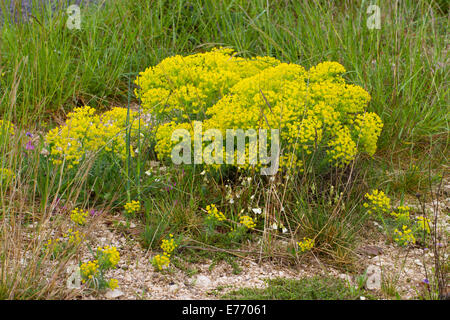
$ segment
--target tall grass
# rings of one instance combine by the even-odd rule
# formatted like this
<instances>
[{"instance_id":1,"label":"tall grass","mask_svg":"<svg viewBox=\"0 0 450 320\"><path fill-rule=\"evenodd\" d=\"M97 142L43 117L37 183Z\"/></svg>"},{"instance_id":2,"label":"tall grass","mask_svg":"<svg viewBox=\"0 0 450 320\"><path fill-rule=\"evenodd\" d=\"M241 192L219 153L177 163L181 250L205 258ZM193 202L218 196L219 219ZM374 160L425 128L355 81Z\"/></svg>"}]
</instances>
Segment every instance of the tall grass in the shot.
<instances>
[{"instance_id":1,"label":"tall grass","mask_svg":"<svg viewBox=\"0 0 450 320\"><path fill-rule=\"evenodd\" d=\"M448 50L446 45L449 15L434 1L378 1L381 12L381 30L366 27L368 1L297 1L235 0L217 1L207 0L177 1L111 0L81 6L81 30L71 30L66 27L67 15L64 10L37 10L37 5L32 11L27 23L12 23L12 17L8 13L0 32L1 36L0 49L1 90L9 95L14 89L13 82L15 72L23 79L17 89L17 99L14 103L13 116L14 121L32 122L38 119L59 118L76 105L87 104L101 108L120 103L125 104L127 98L129 71L136 73L172 54L187 54L219 45L234 47L242 56L271 55L287 62L298 63L308 68L324 60L337 60L347 68L346 79L367 89L372 95L371 109L381 116L385 124L380 145L382 150L400 147L405 143L428 141L430 136L448 138ZM12 104L6 99L0 106L0 113L5 113ZM7 12L5 2L2 11Z\"/></svg>"}]
</instances>

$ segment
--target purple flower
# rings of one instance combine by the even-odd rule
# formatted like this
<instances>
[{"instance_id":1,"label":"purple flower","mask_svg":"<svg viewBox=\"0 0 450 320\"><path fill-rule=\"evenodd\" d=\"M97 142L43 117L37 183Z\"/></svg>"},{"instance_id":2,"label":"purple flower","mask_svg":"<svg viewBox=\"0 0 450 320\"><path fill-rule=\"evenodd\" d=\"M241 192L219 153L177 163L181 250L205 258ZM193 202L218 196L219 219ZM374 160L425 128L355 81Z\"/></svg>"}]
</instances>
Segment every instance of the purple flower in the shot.
<instances>
[{"instance_id":1,"label":"purple flower","mask_svg":"<svg viewBox=\"0 0 450 320\"><path fill-rule=\"evenodd\" d=\"M95 217L101 214L103 212L99 211L95 210L96 209L91 209L89 212L92 217Z\"/></svg>"},{"instance_id":2,"label":"purple flower","mask_svg":"<svg viewBox=\"0 0 450 320\"><path fill-rule=\"evenodd\" d=\"M28 132L27 131L26 136L27 136L31 138L33 136L32 133Z\"/></svg>"},{"instance_id":3,"label":"purple flower","mask_svg":"<svg viewBox=\"0 0 450 320\"><path fill-rule=\"evenodd\" d=\"M35 147L31 141L28 141L28 142L25 147L26 150L34 150L35 148Z\"/></svg>"},{"instance_id":4,"label":"purple flower","mask_svg":"<svg viewBox=\"0 0 450 320\"><path fill-rule=\"evenodd\" d=\"M428 279L424 279L423 282L424 283L428 285L429 285L429 280Z\"/></svg>"}]
</instances>

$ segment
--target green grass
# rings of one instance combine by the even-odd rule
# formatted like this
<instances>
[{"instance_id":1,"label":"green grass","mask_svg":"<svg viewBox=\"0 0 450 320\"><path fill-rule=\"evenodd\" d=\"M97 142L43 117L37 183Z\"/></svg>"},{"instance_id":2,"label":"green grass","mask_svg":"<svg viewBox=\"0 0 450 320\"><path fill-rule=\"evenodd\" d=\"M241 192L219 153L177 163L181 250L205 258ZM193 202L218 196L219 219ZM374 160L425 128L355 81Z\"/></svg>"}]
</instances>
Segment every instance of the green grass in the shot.
<instances>
[{"instance_id":1,"label":"green grass","mask_svg":"<svg viewBox=\"0 0 450 320\"><path fill-rule=\"evenodd\" d=\"M359 290L349 288L342 280L329 277L323 277L315 276L310 278L303 278L299 280L279 278L266 280L268 286L264 289L252 288L243 288L226 294L221 297L225 299L248 300L353 300L358 299L364 293Z\"/></svg>"}]
</instances>

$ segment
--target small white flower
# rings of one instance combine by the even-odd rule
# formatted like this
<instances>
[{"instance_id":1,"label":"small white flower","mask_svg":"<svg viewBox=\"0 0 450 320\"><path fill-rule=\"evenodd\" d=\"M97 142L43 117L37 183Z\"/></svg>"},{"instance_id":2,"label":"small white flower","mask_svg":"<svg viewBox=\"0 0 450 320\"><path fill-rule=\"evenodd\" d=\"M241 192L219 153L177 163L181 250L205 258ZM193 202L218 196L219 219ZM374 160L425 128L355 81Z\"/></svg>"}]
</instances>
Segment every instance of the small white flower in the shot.
<instances>
[{"instance_id":1,"label":"small white flower","mask_svg":"<svg viewBox=\"0 0 450 320\"><path fill-rule=\"evenodd\" d=\"M152 170L148 170L144 172L146 173L145 174L148 176L150 176L152 174Z\"/></svg>"},{"instance_id":2,"label":"small white flower","mask_svg":"<svg viewBox=\"0 0 450 320\"><path fill-rule=\"evenodd\" d=\"M277 224L275 223L273 223L272 228L272 229L277 230L278 228Z\"/></svg>"},{"instance_id":3,"label":"small white flower","mask_svg":"<svg viewBox=\"0 0 450 320\"><path fill-rule=\"evenodd\" d=\"M256 214L261 214L262 211L261 208L253 208L252 211Z\"/></svg>"},{"instance_id":4,"label":"small white flower","mask_svg":"<svg viewBox=\"0 0 450 320\"><path fill-rule=\"evenodd\" d=\"M205 175L206 171L204 170L199 174L201 175Z\"/></svg>"},{"instance_id":5,"label":"small white flower","mask_svg":"<svg viewBox=\"0 0 450 320\"><path fill-rule=\"evenodd\" d=\"M235 203L234 202L233 198L230 198L229 203L231 204Z\"/></svg>"},{"instance_id":6,"label":"small white flower","mask_svg":"<svg viewBox=\"0 0 450 320\"><path fill-rule=\"evenodd\" d=\"M287 233L288 231L286 227L283 227L282 232L283 233Z\"/></svg>"}]
</instances>

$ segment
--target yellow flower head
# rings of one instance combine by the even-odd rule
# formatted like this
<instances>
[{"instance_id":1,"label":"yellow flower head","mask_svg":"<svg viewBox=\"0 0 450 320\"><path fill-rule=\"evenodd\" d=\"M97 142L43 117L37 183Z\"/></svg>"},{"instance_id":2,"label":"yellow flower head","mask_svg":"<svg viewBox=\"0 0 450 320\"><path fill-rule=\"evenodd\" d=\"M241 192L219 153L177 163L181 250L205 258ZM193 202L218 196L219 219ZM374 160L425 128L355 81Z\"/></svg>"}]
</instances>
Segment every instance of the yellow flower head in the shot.
<instances>
[{"instance_id":1,"label":"yellow flower head","mask_svg":"<svg viewBox=\"0 0 450 320\"><path fill-rule=\"evenodd\" d=\"M70 217L72 221L79 225L84 225L86 221L86 219L88 215L88 211L77 208L76 208L72 210Z\"/></svg>"},{"instance_id":2,"label":"yellow flower head","mask_svg":"<svg viewBox=\"0 0 450 320\"><path fill-rule=\"evenodd\" d=\"M127 202L124 207L125 211L129 214L133 214L138 212L139 211L141 207L140 206L140 202L135 200L130 201L132 202Z\"/></svg>"},{"instance_id":3,"label":"yellow flower head","mask_svg":"<svg viewBox=\"0 0 450 320\"><path fill-rule=\"evenodd\" d=\"M241 224L242 224L249 229L252 229L256 227L256 223L255 222L250 216L244 215L245 216L240 216L240 218L239 219Z\"/></svg>"},{"instance_id":4,"label":"yellow flower head","mask_svg":"<svg viewBox=\"0 0 450 320\"><path fill-rule=\"evenodd\" d=\"M312 239L304 237L302 241L297 242L297 243L299 247L301 252L309 251L310 250L314 247L315 241Z\"/></svg>"}]
</instances>

